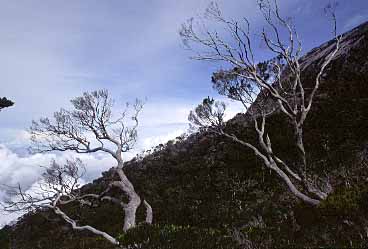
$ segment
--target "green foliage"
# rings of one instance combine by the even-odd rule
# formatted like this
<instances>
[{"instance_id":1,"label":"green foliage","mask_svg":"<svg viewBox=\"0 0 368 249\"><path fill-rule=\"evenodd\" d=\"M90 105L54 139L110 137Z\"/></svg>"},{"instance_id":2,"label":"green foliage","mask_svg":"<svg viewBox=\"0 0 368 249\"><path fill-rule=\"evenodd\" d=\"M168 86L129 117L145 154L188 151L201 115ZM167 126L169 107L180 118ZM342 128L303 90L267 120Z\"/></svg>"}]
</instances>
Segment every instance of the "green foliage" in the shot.
<instances>
[{"instance_id":1,"label":"green foliage","mask_svg":"<svg viewBox=\"0 0 368 249\"><path fill-rule=\"evenodd\" d=\"M4 108L9 107L15 104L14 103L14 102L10 100L5 97L1 97L3 98L0 98L0 110Z\"/></svg>"},{"instance_id":2,"label":"green foliage","mask_svg":"<svg viewBox=\"0 0 368 249\"><path fill-rule=\"evenodd\" d=\"M357 185L350 187L342 187L338 189L325 200L319 207L322 211L326 212L330 216L338 216L343 217L355 215L362 215L361 211L367 207L368 203L368 184L366 185Z\"/></svg>"},{"instance_id":3,"label":"green foliage","mask_svg":"<svg viewBox=\"0 0 368 249\"><path fill-rule=\"evenodd\" d=\"M10 227L6 226L4 228L0 230L0 248L6 249L10 248Z\"/></svg>"},{"instance_id":4,"label":"green foliage","mask_svg":"<svg viewBox=\"0 0 368 249\"><path fill-rule=\"evenodd\" d=\"M129 248L150 249L208 249L235 249L237 246L230 236L223 230L208 228L205 229L196 227L173 225L174 224L166 225L168 224L161 225L158 224L154 225L142 225L130 230L125 234L118 235L118 238L122 245Z\"/></svg>"}]
</instances>

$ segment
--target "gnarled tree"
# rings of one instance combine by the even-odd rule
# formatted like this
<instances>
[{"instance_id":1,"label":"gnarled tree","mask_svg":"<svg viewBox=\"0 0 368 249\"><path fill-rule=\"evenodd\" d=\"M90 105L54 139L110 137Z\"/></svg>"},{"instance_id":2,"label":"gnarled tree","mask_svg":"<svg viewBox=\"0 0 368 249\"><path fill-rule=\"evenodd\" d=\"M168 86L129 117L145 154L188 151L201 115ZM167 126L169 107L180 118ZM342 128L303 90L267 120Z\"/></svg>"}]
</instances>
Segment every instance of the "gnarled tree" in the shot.
<instances>
[{"instance_id":1,"label":"gnarled tree","mask_svg":"<svg viewBox=\"0 0 368 249\"><path fill-rule=\"evenodd\" d=\"M213 2L207 10L205 17L211 19L224 26L229 33L225 38L220 36L218 32L209 30L203 20L199 32L195 27L193 19L183 25L180 34L186 47L195 53L194 59L227 63L232 67L228 70L222 70L214 73L212 80L214 88L221 94L231 99L241 102L246 110L247 122L253 120L258 142L254 143L240 139L236 135L227 133L223 118L225 107L223 103L207 98L189 115L189 119L194 126L219 134L253 151L266 167L274 171L284 182L295 196L307 203L317 205L331 192L332 188L328 181L323 179L323 184L316 184L315 178L308 174L308 167L303 139L303 126L312 106L315 97L320 85L322 75L339 50L341 37L336 35L336 19L334 13L333 6L329 5L325 10L332 17L335 42L328 47L328 53L320 64L312 86L306 86L302 76L305 66L301 60L302 44L291 21L281 17L277 1L259 0L257 3L267 25L261 33L262 40L273 59L263 62L258 62L253 48L249 22L246 18L240 22L225 19L217 5ZM281 113L286 117L294 134L294 140L298 153L298 162L294 162L292 167L283 159L274 153L271 140L265 128L267 117L275 112Z\"/></svg>"},{"instance_id":2,"label":"gnarled tree","mask_svg":"<svg viewBox=\"0 0 368 249\"><path fill-rule=\"evenodd\" d=\"M113 157L116 161L116 165L112 168L115 175L104 191L98 193L78 195L74 188L80 176L74 171L78 172L77 167L81 163L72 165L68 164L63 168L54 163L47 169L43 182L51 183L51 186L43 186L39 189L51 189L56 192L46 199L48 203L46 207L51 208L75 229L80 230L86 229L90 231L103 236L116 245L116 240L109 235L88 226L81 227L61 210L60 206L75 201L85 204L91 204L96 201L109 201L120 206L124 211L124 219L123 232L136 226L136 212L142 201L132 184L124 172L123 154L133 148L137 138L138 116L144 105L138 99L131 107L128 103L125 108L115 115L113 113L113 101L109 96L107 89L85 93L80 97L71 100L73 110L62 109L54 113L54 119L44 118L33 122L30 129L32 142L31 152L39 153L61 151L72 151L79 154L90 153L105 153ZM152 208L145 199L143 203L146 208L146 223L152 223ZM121 199L108 194L113 188L122 191ZM28 195L28 207L33 207L35 200L43 202ZM23 199L24 195L20 188L15 193ZM127 203L123 197L127 197ZM15 202L13 206L18 207Z\"/></svg>"},{"instance_id":3,"label":"gnarled tree","mask_svg":"<svg viewBox=\"0 0 368 249\"><path fill-rule=\"evenodd\" d=\"M81 194L79 183L85 172L85 166L79 158L75 160L67 160L64 164L60 164L53 160L49 166L45 167L45 171L35 186L25 192L19 184L17 187L7 186L3 186L9 196L2 204L4 211L11 213L16 212L28 212L36 210L51 210L66 222L71 225L74 230L85 230L101 236L113 244L118 245L119 243L114 237L107 233L89 225L78 225L77 221L68 216L63 209L64 206L77 201L82 206L88 206L93 207L95 201L102 201L107 200L111 201L108 196L104 196L96 194Z\"/></svg>"}]
</instances>

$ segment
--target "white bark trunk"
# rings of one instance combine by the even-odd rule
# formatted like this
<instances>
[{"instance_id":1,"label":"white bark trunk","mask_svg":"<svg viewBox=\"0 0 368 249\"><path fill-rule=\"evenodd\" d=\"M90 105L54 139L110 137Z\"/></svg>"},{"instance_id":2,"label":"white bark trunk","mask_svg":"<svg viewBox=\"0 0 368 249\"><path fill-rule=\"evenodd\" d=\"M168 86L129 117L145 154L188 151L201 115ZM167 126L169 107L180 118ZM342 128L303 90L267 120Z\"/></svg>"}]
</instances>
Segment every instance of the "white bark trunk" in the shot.
<instances>
[{"instance_id":1,"label":"white bark trunk","mask_svg":"<svg viewBox=\"0 0 368 249\"><path fill-rule=\"evenodd\" d=\"M141 203L141 200L139 196L136 192L133 185L132 184L126 176L122 169L122 167L118 167L117 172L120 178L120 182L119 186L124 192L128 197L129 200L127 204L123 205L124 211L124 224L123 229L125 232L130 229L136 226L136 212Z\"/></svg>"},{"instance_id":2,"label":"white bark trunk","mask_svg":"<svg viewBox=\"0 0 368 249\"><path fill-rule=\"evenodd\" d=\"M276 172L282 179L287 185L289 189L295 196L299 198L305 202L314 206L317 206L320 202L320 201L309 197L298 190L295 186L291 181L289 177L279 168L278 169L277 165L271 165L270 168Z\"/></svg>"},{"instance_id":3,"label":"white bark trunk","mask_svg":"<svg viewBox=\"0 0 368 249\"><path fill-rule=\"evenodd\" d=\"M62 211L57 207L51 206L55 213L61 217L68 223L71 225L74 230L87 230L95 234L99 235L103 237L111 243L115 245L119 245L119 242L113 237L107 233L105 232L103 232L95 228L88 225L82 226L78 226L75 221L68 216Z\"/></svg>"},{"instance_id":4,"label":"white bark trunk","mask_svg":"<svg viewBox=\"0 0 368 249\"><path fill-rule=\"evenodd\" d=\"M130 193L130 200L128 204L124 207L124 224L123 228L124 232L125 232L132 228L136 226L136 212L141 202L141 200L139 196L134 193Z\"/></svg>"},{"instance_id":5,"label":"white bark trunk","mask_svg":"<svg viewBox=\"0 0 368 249\"><path fill-rule=\"evenodd\" d=\"M147 224L152 224L153 218L153 213L152 208L149 203L145 200L143 202L146 208L146 220L145 220Z\"/></svg>"},{"instance_id":6,"label":"white bark trunk","mask_svg":"<svg viewBox=\"0 0 368 249\"><path fill-rule=\"evenodd\" d=\"M314 187L312 183L306 182L307 187L308 191L309 192L314 194L320 198L321 200L325 200L328 196L328 193L323 192L323 191L318 189L315 187Z\"/></svg>"},{"instance_id":7,"label":"white bark trunk","mask_svg":"<svg viewBox=\"0 0 368 249\"><path fill-rule=\"evenodd\" d=\"M313 199L304 194L297 189L290 179L286 173L279 168L274 160L270 161L270 158L268 158L263 154L255 147L252 145L241 140L240 140L233 135L230 135L224 132L220 134L227 136L226 137L230 138L234 141L251 149L255 152L255 155L264 161L265 165L275 171L283 180L287 185L289 189L295 196L299 198L305 202L310 204L314 206L318 205L320 202L319 200ZM262 132L262 131L258 129L258 125L257 127L258 131ZM266 146L264 142L262 143Z\"/></svg>"}]
</instances>

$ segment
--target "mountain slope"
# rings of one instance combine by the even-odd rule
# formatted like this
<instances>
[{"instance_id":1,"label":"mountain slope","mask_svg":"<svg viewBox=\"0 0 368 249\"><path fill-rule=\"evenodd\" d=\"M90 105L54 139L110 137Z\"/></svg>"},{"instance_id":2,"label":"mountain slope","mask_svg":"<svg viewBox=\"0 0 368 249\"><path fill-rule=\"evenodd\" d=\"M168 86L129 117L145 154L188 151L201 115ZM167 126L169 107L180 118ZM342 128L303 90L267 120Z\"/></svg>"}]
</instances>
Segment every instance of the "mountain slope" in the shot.
<instances>
[{"instance_id":1,"label":"mountain slope","mask_svg":"<svg viewBox=\"0 0 368 249\"><path fill-rule=\"evenodd\" d=\"M368 247L368 220L366 216L368 201L368 22L344 34L341 51L326 72L316 102L306 124L305 142L310 170L318 174L329 173L335 192L318 208L307 207L292 196L282 182L271 172L264 169L253 153L223 138L204 133L192 135L158 147L149 155L126 163L128 175L143 198L148 199L154 209L154 227L141 226L125 235L121 235L120 239L134 248L134 243L148 243L147 248L235 248L237 243L244 248L255 248L305 246ZM88 233L75 232L53 214L39 211L25 216L13 227L7 227L0 232L0 248L26 249L31 248L111 248L104 241ZM98 209L83 209L78 206L69 206L67 212L82 223L89 223L118 236L122 226L122 210L104 203ZM279 114L271 117L267 126L276 151L291 162L295 153L294 148L289 146L292 135L285 127L287 121ZM311 51L302 58L305 80L311 84L319 64L332 45L330 41ZM227 124L227 129L244 138L255 139L253 130L243 126L244 114L239 114ZM110 171L83 188L86 192L103 188L109 178L113 177ZM142 222L144 208L138 210ZM108 213L100 211L109 209Z\"/></svg>"}]
</instances>

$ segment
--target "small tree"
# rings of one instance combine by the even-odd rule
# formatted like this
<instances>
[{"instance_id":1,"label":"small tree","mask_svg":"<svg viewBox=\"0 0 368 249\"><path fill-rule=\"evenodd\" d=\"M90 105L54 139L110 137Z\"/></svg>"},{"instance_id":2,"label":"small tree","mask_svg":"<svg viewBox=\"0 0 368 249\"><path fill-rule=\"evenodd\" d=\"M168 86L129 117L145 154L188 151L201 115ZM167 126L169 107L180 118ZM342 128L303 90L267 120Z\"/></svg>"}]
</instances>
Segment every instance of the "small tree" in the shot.
<instances>
[{"instance_id":1,"label":"small tree","mask_svg":"<svg viewBox=\"0 0 368 249\"><path fill-rule=\"evenodd\" d=\"M1 97L3 98L0 98L0 111L4 108L6 108L14 105L14 102L10 100L5 97Z\"/></svg>"},{"instance_id":2,"label":"small tree","mask_svg":"<svg viewBox=\"0 0 368 249\"><path fill-rule=\"evenodd\" d=\"M258 145L245 141L234 135L226 132L223 118L225 107L223 103L207 98L189 115L189 119L194 126L219 134L253 151L257 157L261 159L266 167L272 170L283 180L294 195L305 202L317 206L328 194L332 189L327 180L319 187L308 173L308 167L303 139L303 126L312 106L316 94L319 88L322 75L339 50L341 37L336 35L336 20L332 4L326 7L326 12L332 16L335 42L327 48L328 52L319 66L312 87L307 88L302 76L307 63L301 60L302 44L292 23L280 15L277 1L257 0L258 6L271 32L267 32L264 27L260 37L273 58L265 62L258 63L253 49L249 23L246 18L241 22L225 19L217 5L213 2L207 10L205 17L225 26L231 40L228 42L216 32L209 31L202 19L200 32L196 30L193 19L183 25L180 34L186 47L197 54L192 58L199 60L215 61L228 63L233 69L227 70L221 70L213 75L212 81L214 87L219 93L242 103L247 111L247 123L251 117L258 139ZM294 143L298 151L299 159L295 167L288 167L287 162L274 153L270 137L265 129L267 117L275 112L283 113L289 122L295 138ZM296 183L300 183L302 189L298 188Z\"/></svg>"},{"instance_id":3,"label":"small tree","mask_svg":"<svg viewBox=\"0 0 368 249\"><path fill-rule=\"evenodd\" d=\"M114 244L118 244L117 240L108 234L89 226L79 226L61 210L61 206L75 201L85 205L93 206L93 201L109 201L120 206L124 211L124 221L123 232L136 226L136 212L141 203L141 199L135 190L133 185L127 177L124 171L123 153L131 150L135 143L137 138L138 116L143 107L143 102L136 100L131 109L129 104L114 117L113 112L113 101L109 96L107 89L85 93L71 101L74 109L70 111L63 109L54 113L54 119L44 118L33 122L30 130L33 144L31 148L32 152L71 151L81 154L86 153L105 153L113 157L118 165L112 168L117 180L112 180L104 191L98 194L82 194L76 189L78 181L82 175L80 170L82 165L81 161L69 161L62 167L54 161L46 170L36 194L25 194L20 187L13 189L12 194L18 197L5 205L7 211L16 211L22 209L28 210L41 207L51 208L56 214L60 216L76 230L88 230L97 234L101 235ZM124 201L120 198L109 196L109 192L114 188L118 189L127 197L128 201ZM143 203L146 208L146 223L152 223L152 208L145 199ZM133 122L129 126L129 120Z\"/></svg>"},{"instance_id":4,"label":"small tree","mask_svg":"<svg viewBox=\"0 0 368 249\"><path fill-rule=\"evenodd\" d=\"M40 210L42 211L51 209L56 214L66 222L71 225L74 230L85 230L104 237L106 239L113 244L119 245L119 243L116 239L107 233L88 225L79 226L76 221L67 215L63 210L63 206L64 206L73 202L77 202L84 206L88 206L93 207L92 199L100 201L108 200L109 201L118 201L110 199L111 197L94 194L81 194L79 187L79 183L85 172L85 167L80 159L74 160L67 160L65 164L60 164L53 160L48 167L45 167L45 171L39 180L37 186L33 186L29 191L23 191L20 185L16 187L6 186L7 192L9 199L5 200L3 206L5 211L10 213L17 212L30 212L36 210Z\"/></svg>"}]
</instances>

